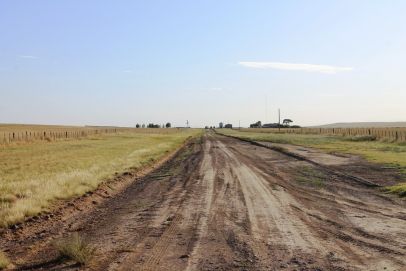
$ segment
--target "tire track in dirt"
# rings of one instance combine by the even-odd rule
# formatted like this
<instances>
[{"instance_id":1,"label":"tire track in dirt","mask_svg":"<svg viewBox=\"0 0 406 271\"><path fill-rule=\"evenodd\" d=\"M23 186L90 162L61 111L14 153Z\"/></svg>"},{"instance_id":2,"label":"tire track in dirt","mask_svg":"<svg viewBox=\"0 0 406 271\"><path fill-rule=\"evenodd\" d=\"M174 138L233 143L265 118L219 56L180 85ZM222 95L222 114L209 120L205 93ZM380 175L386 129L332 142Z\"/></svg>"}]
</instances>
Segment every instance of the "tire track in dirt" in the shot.
<instances>
[{"instance_id":1,"label":"tire track in dirt","mask_svg":"<svg viewBox=\"0 0 406 271\"><path fill-rule=\"evenodd\" d=\"M207 235L208 227L208 223L209 215L211 207L213 195L214 179L214 173L212 157L210 156L211 146L211 142L206 139L204 146L204 154L203 159L200 170L200 174L202 178L200 182L205 186L204 193L203 201L200 205L202 206L201 214L197 231L197 239L196 246L193 248L186 270L196 270L199 263L196 260L196 255L200 254L201 246L201 237Z\"/></svg>"},{"instance_id":2,"label":"tire track in dirt","mask_svg":"<svg viewBox=\"0 0 406 271\"><path fill-rule=\"evenodd\" d=\"M234 177L240 182L247 207L250 220L252 236L251 245L256 254L263 256L259 259L261 266L269 267L274 264L267 260L268 255L265 251L270 247L274 247L280 251L284 251L284 257L293 258L297 255L303 254L307 255L316 254L320 254L325 248L317 238L313 236L304 223L299 218L292 215L292 211L289 205L297 204L293 198L282 188L271 188L268 184L269 180L276 183L270 175L267 182L262 175L236 157L234 153L227 148L228 147L219 141L220 149L227 155ZM304 264L313 265L312 261ZM279 267L283 267L285 263L281 263Z\"/></svg>"}]
</instances>

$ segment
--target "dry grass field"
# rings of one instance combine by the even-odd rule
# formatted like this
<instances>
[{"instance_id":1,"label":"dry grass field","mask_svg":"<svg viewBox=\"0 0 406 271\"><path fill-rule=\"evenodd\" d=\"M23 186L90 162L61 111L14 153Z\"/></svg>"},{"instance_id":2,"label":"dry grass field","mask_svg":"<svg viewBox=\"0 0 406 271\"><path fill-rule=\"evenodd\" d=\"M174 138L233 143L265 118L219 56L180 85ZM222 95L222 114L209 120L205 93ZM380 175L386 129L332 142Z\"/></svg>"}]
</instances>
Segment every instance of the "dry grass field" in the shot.
<instances>
[{"instance_id":1,"label":"dry grass field","mask_svg":"<svg viewBox=\"0 0 406 271\"><path fill-rule=\"evenodd\" d=\"M108 134L94 135L76 139L49 141L39 141L16 144L9 144L0 146L0 198L0 223L3 227L22 220L25 216L31 216L45 210L56 200L74 197L94 189L104 180L112 176L117 172L122 172L130 168L137 169L150 164L167 153L177 149L189 137L200 134L200 130L188 129L135 129L131 131ZM34 127L41 130L45 129L50 130L64 129L68 127ZM0 129L24 130L28 127L8 127L2 126ZM70 129L78 129L74 127Z\"/></svg>"},{"instance_id":2,"label":"dry grass field","mask_svg":"<svg viewBox=\"0 0 406 271\"><path fill-rule=\"evenodd\" d=\"M22 144L35 141L51 141L72 139L85 138L85 137L103 134L110 134L124 133L132 132L130 133L164 134L177 133L180 129L175 129L157 128L153 129L145 128L118 127L98 126L68 126L46 125L31 125L9 124L0 124L0 145L15 144Z\"/></svg>"}]
</instances>

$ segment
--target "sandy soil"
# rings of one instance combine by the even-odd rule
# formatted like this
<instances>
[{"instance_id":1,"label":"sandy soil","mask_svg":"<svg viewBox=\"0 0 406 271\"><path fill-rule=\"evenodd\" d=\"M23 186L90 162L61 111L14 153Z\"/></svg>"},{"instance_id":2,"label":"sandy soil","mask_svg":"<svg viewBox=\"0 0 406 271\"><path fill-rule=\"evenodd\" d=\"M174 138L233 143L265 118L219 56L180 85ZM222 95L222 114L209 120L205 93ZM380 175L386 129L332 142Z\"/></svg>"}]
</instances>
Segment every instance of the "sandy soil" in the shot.
<instances>
[{"instance_id":1,"label":"sandy soil","mask_svg":"<svg viewBox=\"0 0 406 271\"><path fill-rule=\"evenodd\" d=\"M276 151L207 132L202 141L189 144L172 160L143 178L133 182L121 192L101 201L83 215L75 216L52 232L44 229L44 238L27 239L29 231L11 230L2 235L1 247L19 263L15 266L20 270L204 270L406 270L406 205L404 201L384 194L377 189L333 173L329 169ZM69 262L57 260L57 254L52 247L52 240L67 236L77 231L97 248L96 255L88 267L79 267ZM372 180L386 178L385 172L372 170L362 176ZM353 166L357 159L340 164L328 164L338 171ZM364 161L362 168L369 169Z\"/></svg>"}]
</instances>

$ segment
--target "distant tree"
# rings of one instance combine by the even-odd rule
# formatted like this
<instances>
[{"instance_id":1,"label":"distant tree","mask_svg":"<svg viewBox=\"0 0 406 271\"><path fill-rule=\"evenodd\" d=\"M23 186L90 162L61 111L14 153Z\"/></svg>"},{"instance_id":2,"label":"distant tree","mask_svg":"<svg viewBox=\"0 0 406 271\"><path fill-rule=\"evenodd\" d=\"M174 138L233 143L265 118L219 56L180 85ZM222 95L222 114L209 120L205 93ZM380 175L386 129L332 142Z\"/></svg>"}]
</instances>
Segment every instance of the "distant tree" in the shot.
<instances>
[{"instance_id":1,"label":"distant tree","mask_svg":"<svg viewBox=\"0 0 406 271\"><path fill-rule=\"evenodd\" d=\"M140 128L140 124L136 124L136 128Z\"/></svg>"},{"instance_id":2,"label":"distant tree","mask_svg":"<svg viewBox=\"0 0 406 271\"><path fill-rule=\"evenodd\" d=\"M288 126L290 125L290 123L294 122L290 119L284 119L283 121L283 125Z\"/></svg>"},{"instance_id":3,"label":"distant tree","mask_svg":"<svg viewBox=\"0 0 406 271\"><path fill-rule=\"evenodd\" d=\"M171 128L171 123L169 122L167 123L166 123L165 127L167 128Z\"/></svg>"},{"instance_id":4,"label":"distant tree","mask_svg":"<svg viewBox=\"0 0 406 271\"><path fill-rule=\"evenodd\" d=\"M145 128L145 124L142 124L142 128Z\"/></svg>"}]
</instances>

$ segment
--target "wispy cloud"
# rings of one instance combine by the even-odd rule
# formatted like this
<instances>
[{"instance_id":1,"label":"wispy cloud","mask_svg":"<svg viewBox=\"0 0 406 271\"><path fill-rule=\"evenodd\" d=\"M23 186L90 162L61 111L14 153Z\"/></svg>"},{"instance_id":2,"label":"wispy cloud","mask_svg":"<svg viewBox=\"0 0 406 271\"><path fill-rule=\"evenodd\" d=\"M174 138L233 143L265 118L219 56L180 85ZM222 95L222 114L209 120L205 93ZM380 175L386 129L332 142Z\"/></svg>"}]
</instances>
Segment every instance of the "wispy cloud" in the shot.
<instances>
[{"instance_id":1,"label":"wispy cloud","mask_svg":"<svg viewBox=\"0 0 406 271\"><path fill-rule=\"evenodd\" d=\"M39 57L30 55L18 55L18 58L29 59L39 59Z\"/></svg>"},{"instance_id":2,"label":"wispy cloud","mask_svg":"<svg viewBox=\"0 0 406 271\"><path fill-rule=\"evenodd\" d=\"M224 89L221 87L213 87L211 88L210 89L210 90L215 91L221 91Z\"/></svg>"},{"instance_id":3,"label":"wispy cloud","mask_svg":"<svg viewBox=\"0 0 406 271\"><path fill-rule=\"evenodd\" d=\"M284 70L295 71L316 72L330 74L335 74L339 72L346 72L354 70L352 67L341 67L326 65L304 64L294 63L272 62L239 62L238 64L245 67L249 68L260 69L273 69Z\"/></svg>"}]
</instances>

